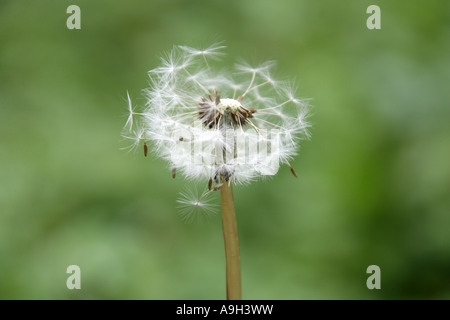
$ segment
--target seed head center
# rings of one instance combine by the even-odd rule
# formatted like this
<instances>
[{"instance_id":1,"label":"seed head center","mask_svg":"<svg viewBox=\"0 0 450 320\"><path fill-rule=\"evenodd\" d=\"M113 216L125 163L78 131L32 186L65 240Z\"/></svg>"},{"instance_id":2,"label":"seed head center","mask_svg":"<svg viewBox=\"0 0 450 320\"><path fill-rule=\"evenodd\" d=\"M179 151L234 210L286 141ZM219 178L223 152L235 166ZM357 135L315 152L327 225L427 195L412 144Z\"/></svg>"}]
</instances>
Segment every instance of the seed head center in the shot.
<instances>
[{"instance_id":1,"label":"seed head center","mask_svg":"<svg viewBox=\"0 0 450 320\"><path fill-rule=\"evenodd\" d=\"M242 106L240 102L234 99L224 98L225 99L220 99L220 101L218 105L216 107L219 111L224 112L233 112L231 113L238 111Z\"/></svg>"},{"instance_id":2,"label":"seed head center","mask_svg":"<svg viewBox=\"0 0 450 320\"><path fill-rule=\"evenodd\" d=\"M199 103L198 108L198 113L199 117L202 121L204 126L210 128L218 128L223 125L236 127L251 123L248 118L253 118L253 113L257 112L257 110L253 108L246 108L240 103L240 99L236 100L227 98L221 99L219 94L216 90L216 94L215 98L209 94L207 98L203 97Z\"/></svg>"}]
</instances>

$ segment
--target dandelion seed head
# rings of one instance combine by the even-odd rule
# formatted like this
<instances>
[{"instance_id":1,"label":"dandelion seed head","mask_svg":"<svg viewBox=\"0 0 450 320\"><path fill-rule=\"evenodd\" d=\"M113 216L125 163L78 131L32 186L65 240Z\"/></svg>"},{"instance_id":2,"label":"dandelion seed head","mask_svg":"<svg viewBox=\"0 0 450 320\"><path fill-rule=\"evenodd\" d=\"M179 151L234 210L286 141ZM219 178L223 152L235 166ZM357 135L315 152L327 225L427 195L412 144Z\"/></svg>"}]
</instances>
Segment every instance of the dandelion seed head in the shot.
<instances>
[{"instance_id":1,"label":"dandelion seed head","mask_svg":"<svg viewBox=\"0 0 450 320\"><path fill-rule=\"evenodd\" d=\"M236 64L234 70L223 68L218 62L223 55L225 47L221 42L202 49L185 46L174 46L172 50L162 57L160 66L149 71L149 88L145 90L146 104L144 111L137 113L128 98L130 115L124 129L124 137L131 140L134 148L143 140L151 142L152 152L167 161L174 168L188 179L199 181L217 181L222 179L236 183L247 183L261 176L274 175L282 164L287 164L297 154L299 141L309 136L308 105L306 100L296 96L294 83L278 80L271 74L275 63L270 61L255 66L244 62ZM178 203L204 209L204 199L194 202L195 197L185 197ZM140 116L139 122L133 120Z\"/></svg>"}]
</instances>

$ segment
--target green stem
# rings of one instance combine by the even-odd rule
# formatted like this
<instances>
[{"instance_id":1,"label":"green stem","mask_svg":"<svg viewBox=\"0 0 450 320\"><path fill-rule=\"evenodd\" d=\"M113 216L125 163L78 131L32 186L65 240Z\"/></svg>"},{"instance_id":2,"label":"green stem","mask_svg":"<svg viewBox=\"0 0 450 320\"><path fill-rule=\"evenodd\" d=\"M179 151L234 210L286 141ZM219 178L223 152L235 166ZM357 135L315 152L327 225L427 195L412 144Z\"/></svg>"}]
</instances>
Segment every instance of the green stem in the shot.
<instances>
[{"instance_id":1,"label":"green stem","mask_svg":"<svg viewBox=\"0 0 450 320\"><path fill-rule=\"evenodd\" d=\"M226 181L223 181L223 186L221 189L221 198L222 220L224 238L226 261L226 276L227 300L241 300L241 280L240 263L239 246L238 235L232 188L232 185Z\"/></svg>"}]
</instances>

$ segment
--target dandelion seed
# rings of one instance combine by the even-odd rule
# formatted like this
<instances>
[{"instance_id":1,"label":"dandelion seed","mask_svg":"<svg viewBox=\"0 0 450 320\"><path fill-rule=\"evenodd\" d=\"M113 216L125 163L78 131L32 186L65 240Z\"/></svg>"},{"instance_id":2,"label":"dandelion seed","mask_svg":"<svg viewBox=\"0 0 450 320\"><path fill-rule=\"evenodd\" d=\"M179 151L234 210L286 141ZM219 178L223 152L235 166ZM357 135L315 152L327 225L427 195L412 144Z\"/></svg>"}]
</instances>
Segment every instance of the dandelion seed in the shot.
<instances>
[{"instance_id":1,"label":"dandelion seed","mask_svg":"<svg viewBox=\"0 0 450 320\"><path fill-rule=\"evenodd\" d=\"M210 191L205 191L200 194L197 188L190 188L181 193L177 201L178 202L179 214L181 218L184 222L190 223L200 218L208 218L216 213L216 205L212 203L212 199L209 197Z\"/></svg>"},{"instance_id":2,"label":"dandelion seed","mask_svg":"<svg viewBox=\"0 0 450 320\"><path fill-rule=\"evenodd\" d=\"M208 189L211 190L213 180L212 179L211 177L208 182Z\"/></svg>"},{"instance_id":3,"label":"dandelion seed","mask_svg":"<svg viewBox=\"0 0 450 320\"><path fill-rule=\"evenodd\" d=\"M144 145L144 156L147 157L148 151L148 146L146 142L145 141L143 147Z\"/></svg>"},{"instance_id":4,"label":"dandelion seed","mask_svg":"<svg viewBox=\"0 0 450 320\"><path fill-rule=\"evenodd\" d=\"M172 170L172 178L175 179L176 177L176 171L177 171L176 167L173 167Z\"/></svg>"},{"instance_id":5,"label":"dandelion seed","mask_svg":"<svg viewBox=\"0 0 450 320\"><path fill-rule=\"evenodd\" d=\"M293 167L289 165L291 173L295 176L294 177L298 178L296 177L298 177L296 172Z\"/></svg>"}]
</instances>

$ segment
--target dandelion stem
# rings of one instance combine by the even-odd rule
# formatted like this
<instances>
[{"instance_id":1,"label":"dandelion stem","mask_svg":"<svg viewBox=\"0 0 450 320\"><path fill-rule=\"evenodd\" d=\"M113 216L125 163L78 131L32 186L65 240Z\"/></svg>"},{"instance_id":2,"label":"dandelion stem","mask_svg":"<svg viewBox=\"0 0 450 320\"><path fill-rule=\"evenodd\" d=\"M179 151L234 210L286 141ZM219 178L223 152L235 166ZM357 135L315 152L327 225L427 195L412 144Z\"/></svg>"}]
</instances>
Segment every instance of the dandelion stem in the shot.
<instances>
[{"instance_id":1,"label":"dandelion stem","mask_svg":"<svg viewBox=\"0 0 450 320\"><path fill-rule=\"evenodd\" d=\"M223 186L221 189L221 199L222 219L226 260L226 284L227 300L241 300L241 283L240 260L238 235L232 188L231 183L224 181Z\"/></svg>"}]
</instances>

